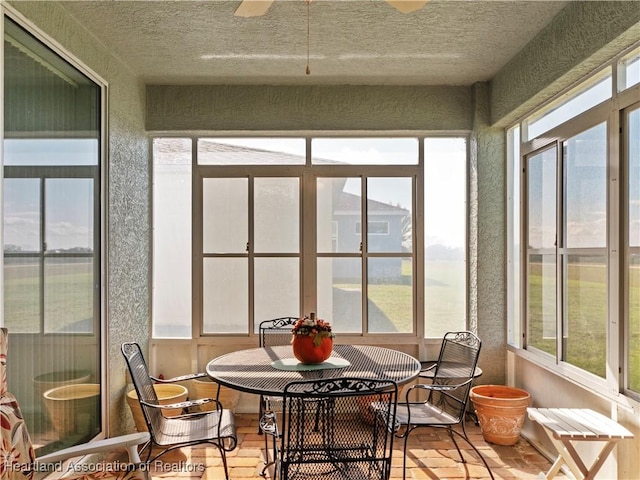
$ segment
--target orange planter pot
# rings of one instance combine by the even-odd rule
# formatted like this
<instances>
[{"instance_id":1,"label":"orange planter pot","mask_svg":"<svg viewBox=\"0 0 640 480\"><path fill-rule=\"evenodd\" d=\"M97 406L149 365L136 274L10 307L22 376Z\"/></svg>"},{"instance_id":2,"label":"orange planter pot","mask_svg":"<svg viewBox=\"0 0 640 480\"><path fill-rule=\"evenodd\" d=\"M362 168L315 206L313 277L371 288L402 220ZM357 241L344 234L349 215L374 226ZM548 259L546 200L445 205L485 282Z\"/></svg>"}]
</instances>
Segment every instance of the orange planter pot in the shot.
<instances>
[{"instance_id":1,"label":"orange planter pot","mask_svg":"<svg viewBox=\"0 0 640 480\"><path fill-rule=\"evenodd\" d=\"M314 345L315 336L294 335L292 341L293 352L295 357L301 362L305 364L316 364L321 363L328 359L332 353L333 339L329 337L324 337L318 346Z\"/></svg>"},{"instance_id":2,"label":"orange planter pot","mask_svg":"<svg viewBox=\"0 0 640 480\"><path fill-rule=\"evenodd\" d=\"M522 426L524 422L527 408L531 402L531 397L529 393L517 388L499 385L479 385L472 388L470 392L470 397L479 421L483 438L488 442L500 445L514 445L519 439Z\"/></svg>"}]
</instances>

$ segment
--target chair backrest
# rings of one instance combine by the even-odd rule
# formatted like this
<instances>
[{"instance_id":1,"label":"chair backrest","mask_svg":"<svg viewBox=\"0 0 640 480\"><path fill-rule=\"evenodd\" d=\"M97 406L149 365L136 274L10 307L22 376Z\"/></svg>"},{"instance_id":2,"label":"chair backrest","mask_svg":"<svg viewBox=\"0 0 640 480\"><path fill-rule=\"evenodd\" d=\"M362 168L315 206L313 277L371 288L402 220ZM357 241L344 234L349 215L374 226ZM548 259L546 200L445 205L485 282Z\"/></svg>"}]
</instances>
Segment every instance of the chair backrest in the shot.
<instances>
[{"instance_id":1,"label":"chair backrest","mask_svg":"<svg viewBox=\"0 0 640 480\"><path fill-rule=\"evenodd\" d=\"M467 382L466 386L453 390L440 392L435 390L430 392L427 402L438 406L461 421L464 417L469 399L470 391L481 348L481 340L470 331L447 332L443 338L438 360L435 367L433 384L461 384Z\"/></svg>"},{"instance_id":2,"label":"chair backrest","mask_svg":"<svg viewBox=\"0 0 640 480\"><path fill-rule=\"evenodd\" d=\"M291 342L291 331L293 326L298 319L297 317L282 317L263 321L259 324L259 347L267 347L287 345Z\"/></svg>"},{"instance_id":3,"label":"chair backrest","mask_svg":"<svg viewBox=\"0 0 640 480\"><path fill-rule=\"evenodd\" d=\"M285 387L283 399L280 466L282 474L281 478L286 479L293 471L297 474L321 475L325 479L335 478L355 480L389 479L397 400L397 385L394 381L359 378L331 378L320 380L291 382Z\"/></svg>"},{"instance_id":4,"label":"chair backrest","mask_svg":"<svg viewBox=\"0 0 640 480\"><path fill-rule=\"evenodd\" d=\"M145 402L156 405L160 405L156 392L140 347L137 343L127 342L122 344L121 349L131 376L132 381L139 401ZM161 409L149 407L141 403L140 405L150 434L155 438L154 433L154 426L159 426L163 419Z\"/></svg>"},{"instance_id":5,"label":"chair backrest","mask_svg":"<svg viewBox=\"0 0 640 480\"><path fill-rule=\"evenodd\" d=\"M22 414L16 399L7 389L7 376L6 365L8 345L8 330L0 327L0 433L0 458L4 467L2 478L16 478L28 479L32 478L34 473L31 469L35 458L35 452Z\"/></svg>"}]
</instances>

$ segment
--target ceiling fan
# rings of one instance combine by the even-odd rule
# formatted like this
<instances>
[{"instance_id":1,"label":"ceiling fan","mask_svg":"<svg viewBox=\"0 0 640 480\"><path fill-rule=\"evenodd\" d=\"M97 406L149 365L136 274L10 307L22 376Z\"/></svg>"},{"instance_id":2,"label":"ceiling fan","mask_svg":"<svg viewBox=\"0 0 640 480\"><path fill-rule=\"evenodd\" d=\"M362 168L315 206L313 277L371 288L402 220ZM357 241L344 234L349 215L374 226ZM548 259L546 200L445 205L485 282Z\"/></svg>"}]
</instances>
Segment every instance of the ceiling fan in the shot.
<instances>
[{"instance_id":1,"label":"ceiling fan","mask_svg":"<svg viewBox=\"0 0 640 480\"><path fill-rule=\"evenodd\" d=\"M275 0L243 0L234 13L234 16L245 17L254 17L264 15ZM385 0L386 2L394 7L402 13L409 13L421 9L430 0ZM310 0L304 0L309 2Z\"/></svg>"}]
</instances>

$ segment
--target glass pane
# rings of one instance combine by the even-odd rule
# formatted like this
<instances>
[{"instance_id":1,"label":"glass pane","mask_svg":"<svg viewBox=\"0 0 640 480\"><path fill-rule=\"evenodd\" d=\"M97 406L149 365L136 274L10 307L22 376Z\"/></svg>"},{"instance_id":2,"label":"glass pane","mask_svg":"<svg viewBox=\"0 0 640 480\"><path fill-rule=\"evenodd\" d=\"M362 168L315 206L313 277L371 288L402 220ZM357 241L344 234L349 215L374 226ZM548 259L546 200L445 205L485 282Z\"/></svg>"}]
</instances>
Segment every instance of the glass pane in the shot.
<instances>
[{"instance_id":1,"label":"glass pane","mask_svg":"<svg viewBox=\"0 0 640 480\"><path fill-rule=\"evenodd\" d=\"M465 138L426 138L425 143L424 180L425 296L425 337L440 338L448 331L466 329L466 228L467 216L466 183L467 147Z\"/></svg>"},{"instance_id":2,"label":"glass pane","mask_svg":"<svg viewBox=\"0 0 640 480\"><path fill-rule=\"evenodd\" d=\"M628 388L640 394L640 255L637 250L640 245L640 109L636 108L627 114L627 148L629 180L628 185L629 247L634 248L634 253L629 255L628 288L629 293L628 316L629 320L627 341L628 363L627 367L628 375Z\"/></svg>"},{"instance_id":3,"label":"glass pane","mask_svg":"<svg viewBox=\"0 0 640 480\"><path fill-rule=\"evenodd\" d=\"M88 441L100 433L102 422L100 407L102 343L100 325L100 252L96 250L100 239L100 188L102 88L39 40L5 16L4 21L3 115L4 140L2 144L4 195L3 215L5 259L4 309L5 325L10 328L7 369L8 388L20 401L26 424L38 457L50 452ZM44 395L69 398L67 380L86 384L87 398L66 411L67 417L64 423L54 422ZM122 306L128 300L118 298L115 307Z\"/></svg>"},{"instance_id":4,"label":"glass pane","mask_svg":"<svg viewBox=\"0 0 640 480\"><path fill-rule=\"evenodd\" d=\"M99 151L99 143L97 139L6 139L5 144L5 165L38 166L45 166L56 165L60 166L83 165L98 165Z\"/></svg>"},{"instance_id":5,"label":"glass pane","mask_svg":"<svg viewBox=\"0 0 640 480\"><path fill-rule=\"evenodd\" d=\"M627 144L628 166L628 185L629 197L628 201L629 233L629 246L636 247L640 247L640 109L635 109L628 114L627 119L628 145Z\"/></svg>"},{"instance_id":6,"label":"glass pane","mask_svg":"<svg viewBox=\"0 0 640 480\"><path fill-rule=\"evenodd\" d=\"M153 140L153 273L152 288L153 337L158 338L191 338L192 332L192 179L191 139L166 138Z\"/></svg>"},{"instance_id":7,"label":"glass pane","mask_svg":"<svg viewBox=\"0 0 640 480\"><path fill-rule=\"evenodd\" d=\"M361 235L357 227L361 220L361 206L362 202L361 185L361 178L317 178L317 246L318 252L323 253L335 252L348 253L360 252Z\"/></svg>"},{"instance_id":8,"label":"glass pane","mask_svg":"<svg viewBox=\"0 0 640 480\"><path fill-rule=\"evenodd\" d=\"M198 140L198 163L202 165L304 165L306 161L306 142L304 138L210 138Z\"/></svg>"},{"instance_id":9,"label":"glass pane","mask_svg":"<svg viewBox=\"0 0 640 480\"><path fill-rule=\"evenodd\" d=\"M362 333L362 264L360 258L317 258L317 316L331 322L335 332L350 333Z\"/></svg>"},{"instance_id":10,"label":"glass pane","mask_svg":"<svg viewBox=\"0 0 640 480\"><path fill-rule=\"evenodd\" d=\"M46 199L45 206L45 236L46 252L67 253L82 253L93 252L93 229L94 225L93 210L93 179L46 179L45 184L45 193Z\"/></svg>"},{"instance_id":11,"label":"glass pane","mask_svg":"<svg viewBox=\"0 0 640 480\"><path fill-rule=\"evenodd\" d=\"M255 331L257 332L260 321L285 316L294 316L299 314L300 308L300 266L298 258L256 258L254 262L254 305Z\"/></svg>"},{"instance_id":12,"label":"glass pane","mask_svg":"<svg viewBox=\"0 0 640 480\"><path fill-rule=\"evenodd\" d=\"M203 268L203 324L203 333L248 333L248 260L244 258L205 258Z\"/></svg>"},{"instance_id":13,"label":"glass pane","mask_svg":"<svg viewBox=\"0 0 640 480\"><path fill-rule=\"evenodd\" d=\"M40 262L39 258L4 257L4 323L11 333L36 333L40 331L40 310L41 306L40 297L41 282L40 273Z\"/></svg>"},{"instance_id":14,"label":"glass pane","mask_svg":"<svg viewBox=\"0 0 640 480\"><path fill-rule=\"evenodd\" d=\"M41 252L40 227L41 218L40 211L40 180L35 178L27 179L17 179L9 178L4 180L3 187L4 209L4 253L18 253Z\"/></svg>"},{"instance_id":15,"label":"glass pane","mask_svg":"<svg viewBox=\"0 0 640 480\"><path fill-rule=\"evenodd\" d=\"M627 387L636 392L640 393L640 254L638 255L631 255L629 259L629 270L628 274L629 280L629 312L628 345L628 362L627 369L629 378Z\"/></svg>"},{"instance_id":16,"label":"glass pane","mask_svg":"<svg viewBox=\"0 0 640 480\"><path fill-rule=\"evenodd\" d=\"M605 247L607 238L607 220L606 216L607 206L607 174L606 170L607 156L607 127L605 122L564 142L565 170L565 210L566 247L571 248Z\"/></svg>"},{"instance_id":17,"label":"glass pane","mask_svg":"<svg viewBox=\"0 0 640 480\"><path fill-rule=\"evenodd\" d=\"M94 285L93 258L46 258L44 274L44 321L45 333L93 333L93 307Z\"/></svg>"},{"instance_id":18,"label":"glass pane","mask_svg":"<svg viewBox=\"0 0 640 480\"><path fill-rule=\"evenodd\" d=\"M418 165L418 140L414 138L313 138L312 143L312 163L320 165L327 164L346 164L357 165L370 164L393 165Z\"/></svg>"},{"instance_id":19,"label":"glass pane","mask_svg":"<svg viewBox=\"0 0 640 480\"><path fill-rule=\"evenodd\" d=\"M248 178L205 178L203 182L203 249L205 253L239 253L247 251L248 233Z\"/></svg>"},{"instance_id":20,"label":"glass pane","mask_svg":"<svg viewBox=\"0 0 640 480\"><path fill-rule=\"evenodd\" d=\"M528 233L529 249L556 248L556 148L551 148L529 158L528 183Z\"/></svg>"},{"instance_id":21,"label":"glass pane","mask_svg":"<svg viewBox=\"0 0 640 480\"><path fill-rule=\"evenodd\" d=\"M606 68L599 74L594 76L584 83L565 95L563 95L559 101L545 109L542 113L527 121L528 129L528 134L527 139L531 140L608 99L612 97L612 83L611 68Z\"/></svg>"},{"instance_id":22,"label":"glass pane","mask_svg":"<svg viewBox=\"0 0 640 480\"><path fill-rule=\"evenodd\" d=\"M508 202L507 209L508 213L507 236L507 268L508 302L507 320L508 324L507 339L508 343L517 346L521 346L521 300L520 296L521 274L520 261L521 237L520 233L521 225L521 187L520 182L521 168L520 145L520 127L515 127L509 130L507 137L508 173Z\"/></svg>"},{"instance_id":23,"label":"glass pane","mask_svg":"<svg viewBox=\"0 0 640 480\"><path fill-rule=\"evenodd\" d=\"M622 91L635 85L640 83L640 48L637 48L621 59L618 65L618 70L619 86L618 91Z\"/></svg>"},{"instance_id":24,"label":"glass pane","mask_svg":"<svg viewBox=\"0 0 640 480\"><path fill-rule=\"evenodd\" d=\"M566 267L566 297L563 339L565 361L601 377L605 377L606 364L607 326L607 269L605 256L590 256L568 255Z\"/></svg>"},{"instance_id":25,"label":"glass pane","mask_svg":"<svg viewBox=\"0 0 640 480\"><path fill-rule=\"evenodd\" d=\"M412 215L413 195L412 182L411 178L367 178L367 212L368 220L367 243L369 252L412 252L412 228L413 222Z\"/></svg>"},{"instance_id":26,"label":"glass pane","mask_svg":"<svg viewBox=\"0 0 640 480\"><path fill-rule=\"evenodd\" d=\"M409 256L404 258L396 257L389 257L385 258L369 258L368 263L368 331L372 333L411 333L413 329L413 303L412 260Z\"/></svg>"},{"instance_id":27,"label":"glass pane","mask_svg":"<svg viewBox=\"0 0 640 480\"><path fill-rule=\"evenodd\" d=\"M556 337L557 333L556 312L556 266L555 255L530 255L528 261L528 283L527 287L528 299L528 345L535 347L552 355L556 356Z\"/></svg>"},{"instance_id":28,"label":"glass pane","mask_svg":"<svg viewBox=\"0 0 640 480\"><path fill-rule=\"evenodd\" d=\"M255 178L254 183L254 252L265 253L299 253L300 223L300 206L299 177L291 178Z\"/></svg>"}]
</instances>

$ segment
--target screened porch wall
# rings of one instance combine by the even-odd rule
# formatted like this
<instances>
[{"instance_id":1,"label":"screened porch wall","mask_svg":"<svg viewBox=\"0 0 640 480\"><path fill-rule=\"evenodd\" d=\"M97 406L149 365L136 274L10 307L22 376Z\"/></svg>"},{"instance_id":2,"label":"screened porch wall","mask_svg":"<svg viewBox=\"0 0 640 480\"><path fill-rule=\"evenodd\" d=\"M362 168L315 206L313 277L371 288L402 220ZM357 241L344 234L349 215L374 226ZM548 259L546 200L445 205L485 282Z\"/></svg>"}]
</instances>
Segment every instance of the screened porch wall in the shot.
<instances>
[{"instance_id":1,"label":"screened porch wall","mask_svg":"<svg viewBox=\"0 0 640 480\"><path fill-rule=\"evenodd\" d=\"M127 389L124 364L119 348L123 341L136 341L147 347L150 335L149 294L149 216L148 201L149 195L148 138L144 128L144 112L145 94L144 87L127 66L116 58L88 32L69 16L58 2L19 2L9 2L13 11L41 30L108 84L108 122L104 176L106 180L103 197L105 244L103 272L106 298L102 306L107 326L104 330L105 346L104 351L103 392L107 403L108 423L105 428L105 435L114 435L133 430L133 422L124 397ZM29 359L16 358L14 350L10 361L29 364Z\"/></svg>"}]
</instances>

